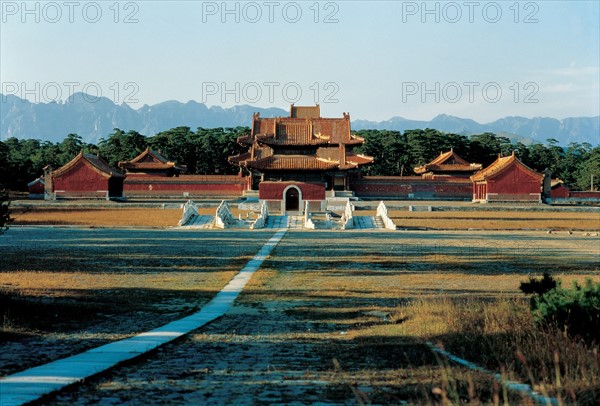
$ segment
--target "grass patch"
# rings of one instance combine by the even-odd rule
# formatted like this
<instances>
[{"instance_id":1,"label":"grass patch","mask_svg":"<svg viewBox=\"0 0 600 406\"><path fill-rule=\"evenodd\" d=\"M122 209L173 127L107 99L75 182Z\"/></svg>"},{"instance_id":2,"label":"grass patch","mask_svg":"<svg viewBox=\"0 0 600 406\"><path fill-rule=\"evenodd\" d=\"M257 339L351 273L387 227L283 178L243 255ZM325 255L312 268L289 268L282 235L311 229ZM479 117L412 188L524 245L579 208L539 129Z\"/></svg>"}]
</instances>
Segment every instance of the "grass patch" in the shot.
<instances>
[{"instance_id":1,"label":"grass patch","mask_svg":"<svg viewBox=\"0 0 600 406\"><path fill-rule=\"evenodd\" d=\"M80 351L89 347L145 331L195 311L215 296L256 252L270 235L254 232L252 240L247 240L244 233L228 232L219 233L143 230L79 229L45 229L14 229L3 237L0 253L2 260L0 275L0 341L5 349L0 356L0 374L12 372L40 363L40 353L51 354L44 361Z\"/></svg>"},{"instance_id":2,"label":"grass patch","mask_svg":"<svg viewBox=\"0 0 600 406\"><path fill-rule=\"evenodd\" d=\"M431 212L412 212L391 210L387 213L399 227L420 227L444 229L465 229L469 228L486 229L545 229L568 230L583 230L596 231L600 230L600 213L588 212L533 212L505 211Z\"/></svg>"},{"instance_id":3,"label":"grass patch","mask_svg":"<svg viewBox=\"0 0 600 406\"><path fill-rule=\"evenodd\" d=\"M598 393L598 355L595 346L571 339L560 331L539 329L530 317L527 300L519 290L519 283L529 275L549 271L566 285L589 278L600 281L598 238L542 232L370 232L366 231L326 232L289 231L251 280L231 311L214 323L136 364L116 372L92 388L84 387L72 397L59 398L63 404L86 395L123 396L156 402L182 385L193 390L181 394L183 404L206 399L219 403L248 403L252 401L271 403L306 402L404 404L529 404L527 399L508 393L489 376L467 370L436 355L424 343L429 340L472 362L534 386L541 393L559 397L566 404L596 404ZM24 230L13 230L24 238L11 242L3 257L10 258L11 270L0 277L22 274L6 281L33 300L55 294L57 305L95 293L107 292L106 300L141 288L148 295L140 296L132 316L122 315L129 322L147 317L161 317L161 312L181 314L189 295L208 293L217 283L222 266L236 267L253 255L273 232L188 232L91 229L85 232L72 230L46 230L35 239L25 238ZM66 235L72 241L62 255L70 260L67 264L50 260L57 255ZM103 257L115 252L121 271ZM21 259L39 251L44 259L29 262ZM35 276L45 262L44 284ZM22 356L26 351L7 346L9 352ZM68 334L73 343L82 335ZM150 313L153 305L160 305L160 311ZM18 344L37 341L27 337ZM191 284L191 277L207 277L199 280ZM67 283L69 291L59 290Z\"/></svg>"},{"instance_id":4,"label":"grass patch","mask_svg":"<svg viewBox=\"0 0 600 406\"><path fill-rule=\"evenodd\" d=\"M152 227L163 227L176 226L181 216L181 209L109 208L67 208L29 207L27 208L13 208L14 225L67 225L90 226L129 226Z\"/></svg>"},{"instance_id":5,"label":"grass patch","mask_svg":"<svg viewBox=\"0 0 600 406\"><path fill-rule=\"evenodd\" d=\"M48 207L30 207L18 207L12 209L13 224L25 226L46 225L65 225L95 227L176 227L182 215L182 209L142 208L104 208ZM204 208L198 208L198 214L215 216L216 208ZM246 217L248 211L231 208L232 213L236 218L240 215Z\"/></svg>"},{"instance_id":6,"label":"grass patch","mask_svg":"<svg viewBox=\"0 0 600 406\"><path fill-rule=\"evenodd\" d=\"M539 393L561 399L566 404L594 405L600 400L600 360L597 344L570 338L564 331L536 326L529 310L528 300L524 298L485 300L478 298L454 298L447 296L437 299L425 299L416 301L406 308L399 310L400 314L408 314L412 320L405 326L415 334L430 340L454 354L496 372L501 373L507 378L530 384Z\"/></svg>"},{"instance_id":7,"label":"grass patch","mask_svg":"<svg viewBox=\"0 0 600 406\"><path fill-rule=\"evenodd\" d=\"M528 404L519 394L509 393L489 376L469 370L433 354L423 343L430 340L461 357L520 382L529 383L540 393L558 397L566 404L596 404L600 393L598 352L594 346L567 337L560 331L538 328L532 320L527 300L519 290L519 284L530 273L550 269L567 284L589 278L599 281L597 244L581 243L581 237L549 235L541 232L504 233L349 233L338 235L294 232L287 235L264 265L266 269L255 276L243 298L244 304L261 302L267 309L278 309L297 323L291 326L296 336L289 333L278 336L283 340L317 340L316 352L331 375L318 375L330 383L326 396L329 401L338 402L434 404L482 403L487 404Z\"/></svg>"}]
</instances>

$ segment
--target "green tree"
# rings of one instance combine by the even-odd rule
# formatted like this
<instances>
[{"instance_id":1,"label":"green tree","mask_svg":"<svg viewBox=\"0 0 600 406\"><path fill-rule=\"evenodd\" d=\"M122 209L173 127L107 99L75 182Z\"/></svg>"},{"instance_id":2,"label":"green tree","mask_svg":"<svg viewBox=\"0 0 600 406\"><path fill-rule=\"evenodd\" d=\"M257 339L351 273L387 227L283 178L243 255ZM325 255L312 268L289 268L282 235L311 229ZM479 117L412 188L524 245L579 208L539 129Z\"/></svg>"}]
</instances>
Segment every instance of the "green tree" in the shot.
<instances>
[{"instance_id":1,"label":"green tree","mask_svg":"<svg viewBox=\"0 0 600 406\"><path fill-rule=\"evenodd\" d=\"M574 182L578 190L600 190L600 147L594 147L585 160L581 162L576 172L575 177L576 181Z\"/></svg>"},{"instance_id":2,"label":"green tree","mask_svg":"<svg viewBox=\"0 0 600 406\"><path fill-rule=\"evenodd\" d=\"M131 130L126 133L118 128L114 128L112 133L106 138L101 138L97 149L97 153L106 159L111 166L116 166L121 161L126 161L131 159L140 154L148 145L148 141L146 137L134 130Z\"/></svg>"},{"instance_id":3,"label":"green tree","mask_svg":"<svg viewBox=\"0 0 600 406\"><path fill-rule=\"evenodd\" d=\"M60 144L61 153L61 157L63 162L67 162L74 158L78 154L82 151L84 145L81 137L76 134L70 133Z\"/></svg>"},{"instance_id":4,"label":"green tree","mask_svg":"<svg viewBox=\"0 0 600 406\"><path fill-rule=\"evenodd\" d=\"M403 133L406 138L406 146L410 157L410 161L413 167L416 166L428 163L448 147L443 138L443 134L436 130L428 128L424 130L408 130Z\"/></svg>"},{"instance_id":5,"label":"green tree","mask_svg":"<svg viewBox=\"0 0 600 406\"><path fill-rule=\"evenodd\" d=\"M499 155L507 155L512 152L513 147L510 141L507 137L500 137L493 133L486 132L486 133L471 136L469 153L466 158L468 161L480 163L485 167L489 165L497 159Z\"/></svg>"},{"instance_id":6,"label":"green tree","mask_svg":"<svg viewBox=\"0 0 600 406\"><path fill-rule=\"evenodd\" d=\"M4 166L5 176L2 180L3 185L9 189L24 190L28 182L35 178L36 172L33 163L35 154L39 152L40 144L39 140L21 140L13 137L6 140L4 144L6 159L3 165Z\"/></svg>"},{"instance_id":7,"label":"green tree","mask_svg":"<svg viewBox=\"0 0 600 406\"><path fill-rule=\"evenodd\" d=\"M8 228L8 224L12 221L10 207L10 202L8 196L8 194L4 188L0 185L1 190L0 191L0 235L4 233Z\"/></svg>"},{"instance_id":8,"label":"green tree","mask_svg":"<svg viewBox=\"0 0 600 406\"><path fill-rule=\"evenodd\" d=\"M247 149L237 144L237 137L251 134L249 127L236 127L234 128L216 128L210 129L198 128L195 135L198 142L196 145L197 151L195 155L201 159L197 162L196 169L196 173L209 174L236 174L240 169L229 164L227 160L229 156L235 155Z\"/></svg>"},{"instance_id":9,"label":"green tree","mask_svg":"<svg viewBox=\"0 0 600 406\"><path fill-rule=\"evenodd\" d=\"M193 132L188 127L182 126L163 131L148 139L149 146L154 150L159 152L167 158L179 164L194 167L198 158L194 153L195 150L194 145L196 143Z\"/></svg>"},{"instance_id":10,"label":"green tree","mask_svg":"<svg viewBox=\"0 0 600 406\"><path fill-rule=\"evenodd\" d=\"M529 152L527 158L523 162L527 165L533 169L541 172L548 168L552 170L556 163L554 160L552 151L542 144L536 143L531 145L528 149ZM555 172L553 169L553 173Z\"/></svg>"},{"instance_id":11,"label":"green tree","mask_svg":"<svg viewBox=\"0 0 600 406\"><path fill-rule=\"evenodd\" d=\"M10 151L8 145L2 141L0 141L0 179L7 179L10 170L9 161L9 153Z\"/></svg>"},{"instance_id":12,"label":"green tree","mask_svg":"<svg viewBox=\"0 0 600 406\"><path fill-rule=\"evenodd\" d=\"M517 142L514 146L515 154L523 163L527 164L527 162L529 162L529 147L521 142Z\"/></svg>"},{"instance_id":13,"label":"green tree","mask_svg":"<svg viewBox=\"0 0 600 406\"><path fill-rule=\"evenodd\" d=\"M399 131L381 130L362 130L355 133L366 140L363 145L355 151L375 158L373 164L362 168L364 174L374 176L397 176L401 174L409 174L413 171L409 168L410 162L410 158L406 150L405 138Z\"/></svg>"}]
</instances>

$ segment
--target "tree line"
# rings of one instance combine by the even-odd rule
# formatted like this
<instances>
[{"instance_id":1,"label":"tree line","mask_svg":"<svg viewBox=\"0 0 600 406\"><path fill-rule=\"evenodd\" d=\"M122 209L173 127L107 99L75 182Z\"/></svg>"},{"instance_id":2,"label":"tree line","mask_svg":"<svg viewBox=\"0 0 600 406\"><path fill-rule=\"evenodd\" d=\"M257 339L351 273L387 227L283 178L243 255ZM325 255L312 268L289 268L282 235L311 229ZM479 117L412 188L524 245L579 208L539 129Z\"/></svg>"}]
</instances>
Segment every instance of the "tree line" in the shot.
<instances>
[{"instance_id":1,"label":"tree line","mask_svg":"<svg viewBox=\"0 0 600 406\"><path fill-rule=\"evenodd\" d=\"M186 165L190 174L236 174L240 169L228 164L227 157L245 151L236 141L237 137L248 135L251 130L247 127L200 129L193 131L188 127L177 127L149 137L145 136L134 130L126 131L116 128L106 138L101 138L97 145L84 142L78 134L69 134L60 142L56 143L31 139L10 138L5 141L0 141L0 183L13 190L26 190L27 183L43 174L43 168L48 165L55 169L61 167L75 157L80 151L101 156L112 166L116 167L119 161L130 160L149 147L181 165Z\"/></svg>"},{"instance_id":2,"label":"tree line","mask_svg":"<svg viewBox=\"0 0 600 406\"><path fill-rule=\"evenodd\" d=\"M588 143L571 143L566 147L559 146L556 139L548 139L546 144L537 143L526 145L520 142L513 143L509 138L488 132L470 136L447 133L432 129L400 131L387 130L361 130L354 133L364 138L366 142L356 151L375 157L374 163L363 170L363 174L376 176L405 175L414 175L413 168L431 161L442 152L452 149L460 156L469 162L482 164L484 168L496 160L499 154L506 156L513 152L524 164L537 171L542 172L546 169L550 170L553 178L559 178L573 189L590 190L592 175L595 191L600 187L600 146L593 147Z\"/></svg>"},{"instance_id":3,"label":"tree line","mask_svg":"<svg viewBox=\"0 0 600 406\"><path fill-rule=\"evenodd\" d=\"M76 134L69 134L60 142L11 138L0 142L0 183L13 190L26 190L26 184L43 173L43 168L47 165L57 168L65 164L81 151L102 156L114 167L118 162L132 159L147 147L160 152L171 160L187 166L189 174L236 174L240 169L229 164L226 157L246 151L236 141L237 137L248 135L251 130L247 127L198 129L194 131L187 127L177 127L149 137L132 130L126 132L118 128L95 144L86 143ZM361 169L365 175L391 176L414 175L413 168L429 162L441 153L453 148L456 153L468 161L481 164L485 167L493 162L499 154L507 155L513 152L527 165L540 172L549 169L553 178L559 178L575 189L588 190L593 175L595 188L600 188L600 147L594 147L587 143L572 143L565 147L560 146L556 140L550 138L546 144L537 143L528 145L519 142L513 143L509 138L490 133L467 136L442 132L433 129L399 131L385 130L360 130L355 133L365 139L365 143L355 151L375 157L374 163Z\"/></svg>"}]
</instances>

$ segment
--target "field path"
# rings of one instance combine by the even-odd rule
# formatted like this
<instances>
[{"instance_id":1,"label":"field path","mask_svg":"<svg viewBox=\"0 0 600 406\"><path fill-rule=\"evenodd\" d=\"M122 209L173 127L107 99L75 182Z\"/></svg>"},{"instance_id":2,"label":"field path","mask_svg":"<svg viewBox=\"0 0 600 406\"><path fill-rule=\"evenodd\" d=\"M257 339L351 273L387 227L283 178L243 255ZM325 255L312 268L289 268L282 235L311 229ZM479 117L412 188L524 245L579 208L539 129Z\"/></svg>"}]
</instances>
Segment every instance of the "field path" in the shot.
<instances>
[{"instance_id":1,"label":"field path","mask_svg":"<svg viewBox=\"0 0 600 406\"><path fill-rule=\"evenodd\" d=\"M440 391L450 375L465 394L470 383L488 404L495 380L488 375L443 361L425 344L424 336L436 343L455 342L452 334L439 319L438 313L446 308L434 306L436 298L442 296L449 300L467 297L485 301L518 295L519 280L550 266L564 274L565 284L571 278L587 276L598 278L598 239L581 234L529 232L394 232L371 230L356 230L343 233L299 230L290 230L222 317L129 363L124 364L42 399L44 405L199 404L422 404L441 403ZM458 351L456 346L447 349L476 363Z\"/></svg>"},{"instance_id":2,"label":"field path","mask_svg":"<svg viewBox=\"0 0 600 406\"><path fill-rule=\"evenodd\" d=\"M253 274L267 257L285 234L287 230L283 229L278 231L228 284L205 306L198 312L148 332L142 333L130 338L110 343L87 351L83 353L13 374L0 379L0 405L21 405L32 401L96 374L111 368L122 362L139 356L188 333L220 317L228 311Z\"/></svg>"},{"instance_id":3,"label":"field path","mask_svg":"<svg viewBox=\"0 0 600 406\"><path fill-rule=\"evenodd\" d=\"M170 343L149 354L140 362L120 367L46 400L44 404L105 405L136 404L316 404L356 404L358 399L366 404L366 399L383 404L398 404L415 398L432 379L439 380L441 375L435 356L421 340L406 336L349 338L349 330L358 327L380 326L385 329L389 324L380 317L362 314L379 305L393 308L400 300L394 298L359 297L346 291L326 293L309 285L326 283L321 275L303 283L297 280L298 274L316 264L306 262L307 244L321 244L328 234L290 231L246 288L230 310L224 316L176 342ZM317 257L313 251L311 260L324 263L325 258ZM387 238L387 232L371 235L376 238Z\"/></svg>"}]
</instances>

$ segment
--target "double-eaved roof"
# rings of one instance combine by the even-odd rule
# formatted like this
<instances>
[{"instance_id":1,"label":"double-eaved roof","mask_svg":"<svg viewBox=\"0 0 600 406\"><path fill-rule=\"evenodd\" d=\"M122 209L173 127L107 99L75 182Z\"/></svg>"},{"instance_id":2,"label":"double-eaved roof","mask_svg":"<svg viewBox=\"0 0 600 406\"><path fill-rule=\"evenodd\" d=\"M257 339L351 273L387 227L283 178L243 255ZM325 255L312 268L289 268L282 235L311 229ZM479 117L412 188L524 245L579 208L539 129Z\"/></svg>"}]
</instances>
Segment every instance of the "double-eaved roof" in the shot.
<instances>
[{"instance_id":1,"label":"double-eaved roof","mask_svg":"<svg viewBox=\"0 0 600 406\"><path fill-rule=\"evenodd\" d=\"M476 172L482 168L482 165L477 163L469 163L454 152L451 147L450 151L443 153L427 164L413 168L416 174L429 174L440 175L456 173L463 173L467 174Z\"/></svg>"},{"instance_id":2,"label":"double-eaved roof","mask_svg":"<svg viewBox=\"0 0 600 406\"><path fill-rule=\"evenodd\" d=\"M173 170L177 172L184 172L187 168L182 165L178 165L174 162L170 161L158 152L154 151L147 147L145 150L136 157L129 161L122 161L118 163L119 167L131 172L160 171Z\"/></svg>"},{"instance_id":3,"label":"double-eaved roof","mask_svg":"<svg viewBox=\"0 0 600 406\"><path fill-rule=\"evenodd\" d=\"M351 134L349 114L344 113L342 118L326 118L320 117L320 106L295 106L291 105L290 117L261 118L259 113L254 113L250 135L237 138L239 144L249 147L249 151L228 158L230 163L262 171L269 170L343 170L356 168L361 165L371 163L374 158L363 155L352 153L351 147L363 145L364 139Z\"/></svg>"}]
</instances>

